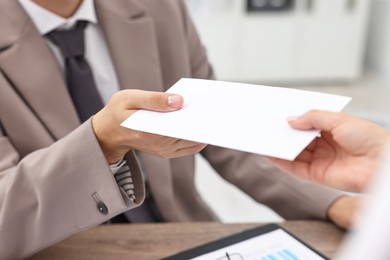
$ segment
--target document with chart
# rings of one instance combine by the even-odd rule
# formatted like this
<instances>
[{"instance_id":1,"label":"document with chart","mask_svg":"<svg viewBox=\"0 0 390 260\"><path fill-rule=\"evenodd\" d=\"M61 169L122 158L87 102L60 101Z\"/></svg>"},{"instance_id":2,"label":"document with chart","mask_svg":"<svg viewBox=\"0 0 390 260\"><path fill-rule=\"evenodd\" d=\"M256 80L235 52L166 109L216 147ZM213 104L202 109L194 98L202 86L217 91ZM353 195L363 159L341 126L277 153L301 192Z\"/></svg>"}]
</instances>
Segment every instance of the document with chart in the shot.
<instances>
[{"instance_id":1,"label":"document with chart","mask_svg":"<svg viewBox=\"0 0 390 260\"><path fill-rule=\"evenodd\" d=\"M229 237L213 242L204 245L178 254L167 258L165 260L191 259L196 260L322 260L328 258L317 252L309 246L295 237L291 234L277 225L272 224L239 233Z\"/></svg>"}]
</instances>

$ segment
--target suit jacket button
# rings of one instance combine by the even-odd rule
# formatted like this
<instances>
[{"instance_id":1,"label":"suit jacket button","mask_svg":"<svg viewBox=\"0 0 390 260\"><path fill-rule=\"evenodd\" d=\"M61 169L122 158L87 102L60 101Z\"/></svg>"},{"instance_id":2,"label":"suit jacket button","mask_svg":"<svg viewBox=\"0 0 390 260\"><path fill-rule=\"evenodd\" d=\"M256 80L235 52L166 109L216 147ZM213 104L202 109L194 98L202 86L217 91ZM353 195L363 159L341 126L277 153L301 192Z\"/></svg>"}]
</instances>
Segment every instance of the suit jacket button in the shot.
<instances>
[{"instance_id":1,"label":"suit jacket button","mask_svg":"<svg viewBox=\"0 0 390 260\"><path fill-rule=\"evenodd\" d=\"M97 208L99 212L105 215L108 213L108 209L106 205L102 202L98 202L97 204Z\"/></svg>"}]
</instances>

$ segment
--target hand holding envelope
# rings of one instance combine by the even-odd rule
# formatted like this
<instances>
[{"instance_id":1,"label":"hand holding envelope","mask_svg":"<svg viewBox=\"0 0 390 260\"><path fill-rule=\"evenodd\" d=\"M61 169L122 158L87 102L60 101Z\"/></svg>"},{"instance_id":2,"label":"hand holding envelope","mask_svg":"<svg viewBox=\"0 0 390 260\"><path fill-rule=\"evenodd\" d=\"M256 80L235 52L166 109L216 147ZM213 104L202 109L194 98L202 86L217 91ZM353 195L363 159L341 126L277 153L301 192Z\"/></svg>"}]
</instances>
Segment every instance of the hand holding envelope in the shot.
<instances>
[{"instance_id":1,"label":"hand holding envelope","mask_svg":"<svg viewBox=\"0 0 390 260\"><path fill-rule=\"evenodd\" d=\"M288 160L293 160L318 134L318 130L302 131L291 128L288 124L287 118L301 115L310 110L315 109L332 111L336 112L342 110L352 98L347 97L294 89L237 83L194 79L181 79L166 92L180 94L184 99L184 107L177 111L166 113L142 110L137 111L120 125L132 129L167 136L239 150Z\"/></svg>"},{"instance_id":2,"label":"hand holding envelope","mask_svg":"<svg viewBox=\"0 0 390 260\"><path fill-rule=\"evenodd\" d=\"M117 92L110 100L107 105L92 117L92 126L96 137L106 159L109 164L114 164L121 160L129 150L134 149L165 158L172 158L184 156L196 153L203 149L206 145L195 142L164 136L124 128L119 126L121 122L130 116L139 109L147 109L152 111L169 112L177 110L181 108L183 104L182 96L166 93L128 89Z\"/></svg>"}]
</instances>

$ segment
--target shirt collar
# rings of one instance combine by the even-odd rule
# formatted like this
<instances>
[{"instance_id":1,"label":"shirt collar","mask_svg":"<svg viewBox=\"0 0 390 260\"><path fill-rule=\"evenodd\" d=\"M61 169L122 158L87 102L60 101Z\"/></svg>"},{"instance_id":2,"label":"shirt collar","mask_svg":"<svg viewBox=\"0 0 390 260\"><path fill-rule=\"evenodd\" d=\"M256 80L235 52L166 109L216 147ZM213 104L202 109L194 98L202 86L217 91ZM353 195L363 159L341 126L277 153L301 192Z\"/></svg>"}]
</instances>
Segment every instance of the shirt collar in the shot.
<instances>
[{"instance_id":1,"label":"shirt collar","mask_svg":"<svg viewBox=\"0 0 390 260\"><path fill-rule=\"evenodd\" d=\"M34 2L30 0L18 0L28 14L36 26L41 35L44 35L55 29L64 29L71 28L76 22L80 20L84 20L92 23L97 24L97 20L95 8L93 0L83 0L80 6L73 16L68 18L64 18L42 7Z\"/></svg>"}]
</instances>

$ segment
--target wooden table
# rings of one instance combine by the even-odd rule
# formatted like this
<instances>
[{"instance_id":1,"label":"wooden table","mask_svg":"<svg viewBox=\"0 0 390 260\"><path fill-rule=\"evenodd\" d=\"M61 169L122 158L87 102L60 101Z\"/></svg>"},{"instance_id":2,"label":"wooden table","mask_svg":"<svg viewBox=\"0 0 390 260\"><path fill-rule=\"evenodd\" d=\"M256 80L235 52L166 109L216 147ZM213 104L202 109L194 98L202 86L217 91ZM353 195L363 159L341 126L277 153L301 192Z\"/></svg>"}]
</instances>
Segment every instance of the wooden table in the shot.
<instances>
[{"instance_id":1,"label":"wooden table","mask_svg":"<svg viewBox=\"0 0 390 260\"><path fill-rule=\"evenodd\" d=\"M191 248L235 233L244 230L264 225L260 223L246 224L228 224L203 222L205 223L175 223L153 224L130 224L102 225L75 235L37 254L29 259L92 259L96 260L103 259L157 259L171 255L183 250ZM343 237L344 232L333 225L329 223L317 221L288 221L280 224L280 225L322 253L330 257L334 256Z\"/></svg>"}]
</instances>

